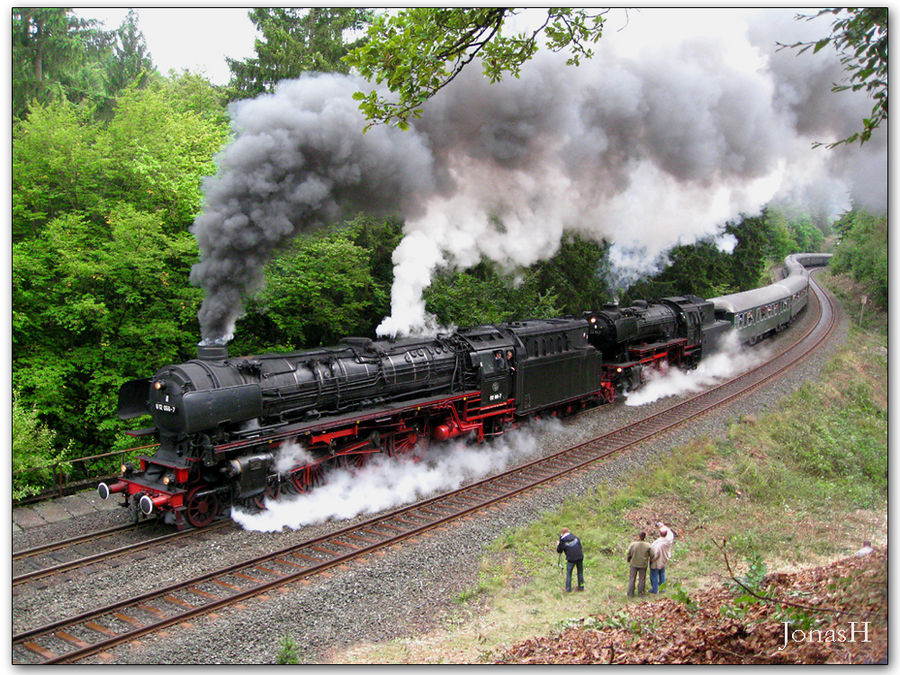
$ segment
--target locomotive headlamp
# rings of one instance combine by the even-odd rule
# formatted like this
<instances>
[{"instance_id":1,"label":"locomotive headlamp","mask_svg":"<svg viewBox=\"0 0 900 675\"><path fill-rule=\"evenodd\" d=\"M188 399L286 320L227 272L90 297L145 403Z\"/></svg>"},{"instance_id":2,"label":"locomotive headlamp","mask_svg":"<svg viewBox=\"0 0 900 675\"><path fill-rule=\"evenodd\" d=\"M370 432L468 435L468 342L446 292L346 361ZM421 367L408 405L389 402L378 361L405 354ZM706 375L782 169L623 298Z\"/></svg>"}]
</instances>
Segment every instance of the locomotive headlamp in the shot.
<instances>
[{"instance_id":1,"label":"locomotive headlamp","mask_svg":"<svg viewBox=\"0 0 900 675\"><path fill-rule=\"evenodd\" d=\"M595 324L597 322L597 318L596 317L591 317L590 322L590 323Z\"/></svg>"},{"instance_id":2,"label":"locomotive headlamp","mask_svg":"<svg viewBox=\"0 0 900 675\"><path fill-rule=\"evenodd\" d=\"M163 386L163 383L160 381L156 381L153 386L156 390L160 390Z\"/></svg>"},{"instance_id":3,"label":"locomotive headlamp","mask_svg":"<svg viewBox=\"0 0 900 675\"><path fill-rule=\"evenodd\" d=\"M175 476L172 474L168 474L164 476L163 480L163 484L167 486L175 482Z\"/></svg>"},{"instance_id":4,"label":"locomotive headlamp","mask_svg":"<svg viewBox=\"0 0 900 675\"><path fill-rule=\"evenodd\" d=\"M120 473L125 474L128 468L126 464L122 464L120 468Z\"/></svg>"},{"instance_id":5,"label":"locomotive headlamp","mask_svg":"<svg viewBox=\"0 0 900 675\"><path fill-rule=\"evenodd\" d=\"M617 368L617 373L621 373L622 372L622 368L620 367Z\"/></svg>"}]
</instances>

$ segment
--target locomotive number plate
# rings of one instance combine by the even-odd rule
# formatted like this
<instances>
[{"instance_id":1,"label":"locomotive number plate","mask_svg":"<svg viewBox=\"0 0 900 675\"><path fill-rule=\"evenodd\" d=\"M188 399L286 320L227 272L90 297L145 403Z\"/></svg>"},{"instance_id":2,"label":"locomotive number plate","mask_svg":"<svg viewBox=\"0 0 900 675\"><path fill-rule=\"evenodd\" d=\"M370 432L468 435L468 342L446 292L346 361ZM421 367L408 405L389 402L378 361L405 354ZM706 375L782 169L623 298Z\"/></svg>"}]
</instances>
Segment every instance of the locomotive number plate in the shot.
<instances>
[{"instance_id":1,"label":"locomotive number plate","mask_svg":"<svg viewBox=\"0 0 900 675\"><path fill-rule=\"evenodd\" d=\"M155 409L163 412L170 413L176 413L176 407L172 405L160 403L155 403Z\"/></svg>"}]
</instances>

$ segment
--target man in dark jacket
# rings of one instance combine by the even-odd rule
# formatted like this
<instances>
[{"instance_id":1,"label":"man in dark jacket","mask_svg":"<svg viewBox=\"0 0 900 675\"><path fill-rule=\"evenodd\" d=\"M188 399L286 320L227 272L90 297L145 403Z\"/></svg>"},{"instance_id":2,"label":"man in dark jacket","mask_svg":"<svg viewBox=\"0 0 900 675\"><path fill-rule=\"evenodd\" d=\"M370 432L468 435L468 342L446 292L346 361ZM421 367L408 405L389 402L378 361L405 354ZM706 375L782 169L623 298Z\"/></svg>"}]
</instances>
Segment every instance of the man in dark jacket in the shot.
<instances>
[{"instance_id":1,"label":"man in dark jacket","mask_svg":"<svg viewBox=\"0 0 900 675\"><path fill-rule=\"evenodd\" d=\"M630 565L630 571L627 595L630 597L634 597L636 576L638 579L638 589L639 595L645 595L645 587L647 570L651 555L651 545L645 541L646 536L646 532L641 531L638 536L638 540L632 542L627 551L626 560Z\"/></svg>"},{"instance_id":2,"label":"man in dark jacket","mask_svg":"<svg viewBox=\"0 0 900 675\"><path fill-rule=\"evenodd\" d=\"M567 570L565 586L566 592L571 592L572 574L573 568L577 567L577 576L578 584L577 591L584 591L583 556L582 546L579 538L574 535L566 528L562 528L559 541L557 548L558 553L566 552Z\"/></svg>"}]
</instances>

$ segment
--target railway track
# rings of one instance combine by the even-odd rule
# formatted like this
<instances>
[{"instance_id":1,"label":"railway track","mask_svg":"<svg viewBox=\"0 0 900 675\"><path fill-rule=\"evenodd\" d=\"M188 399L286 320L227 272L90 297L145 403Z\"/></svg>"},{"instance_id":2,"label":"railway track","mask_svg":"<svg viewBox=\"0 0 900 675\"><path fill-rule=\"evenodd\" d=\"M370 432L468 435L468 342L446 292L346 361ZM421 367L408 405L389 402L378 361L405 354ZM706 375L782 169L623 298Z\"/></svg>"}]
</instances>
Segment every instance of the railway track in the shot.
<instances>
[{"instance_id":1,"label":"railway track","mask_svg":"<svg viewBox=\"0 0 900 675\"><path fill-rule=\"evenodd\" d=\"M138 524L129 523L14 552L12 556L13 566L12 586L16 586L106 560L118 556L141 551L162 543L191 536L230 525L230 521L220 521L203 530L189 530L173 532L167 527L163 534L159 534L160 524L152 521L145 521ZM145 532L150 536L142 536Z\"/></svg>"},{"instance_id":2,"label":"railway track","mask_svg":"<svg viewBox=\"0 0 900 675\"><path fill-rule=\"evenodd\" d=\"M424 533L591 466L620 451L672 429L715 408L722 406L778 377L818 347L831 334L837 318L829 297L814 283L820 320L788 349L755 370L743 374L648 417L594 439L447 493L251 560L240 563L81 614L15 634L13 638L13 663L48 663L73 662L166 627L246 599L276 587L313 576L321 572Z\"/></svg>"}]
</instances>

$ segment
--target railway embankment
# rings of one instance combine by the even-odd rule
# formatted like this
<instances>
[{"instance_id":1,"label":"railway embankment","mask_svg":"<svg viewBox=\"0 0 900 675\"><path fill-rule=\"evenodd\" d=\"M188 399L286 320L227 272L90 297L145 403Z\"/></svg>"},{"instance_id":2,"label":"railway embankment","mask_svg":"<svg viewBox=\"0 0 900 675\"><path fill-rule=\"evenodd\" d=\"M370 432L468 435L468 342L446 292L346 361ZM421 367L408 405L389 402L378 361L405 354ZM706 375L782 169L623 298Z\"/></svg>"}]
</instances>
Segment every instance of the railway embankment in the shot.
<instances>
[{"instance_id":1,"label":"railway embankment","mask_svg":"<svg viewBox=\"0 0 900 675\"><path fill-rule=\"evenodd\" d=\"M618 481L603 483L546 512L532 524L501 533L480 561L477 581L457 599L462 620L411 638L360 646L331 655L331 662L516 662L514 645L535 644L557 663L565 662L566 628L604 621L609 625L636 626L629 617L638 615L648 631L673 619L665 601L719 594L730 577L725 555L737 576L747 575L752 564L765 566L770 572L812 578L812 570L852 556L867 538L882 552L887 542L887 343L882 330L866 331L850 326L845 316L843 341L791 375L780 386L793 382L792 390L768 390L768 403L745 401L718 430L706 425L642 465L633 465ZM669 592L653 599L625 597L628 569L623 554L637 532L661 520L675 527L679 534L668 570ZM563 572L557 564L553 538L563 524L579 534L585 547L587 592L569 595L563 591ZM834 641L820 644L814 659L843 662L854 654ZM884 652L877 647L858 652L864 661ZM815 611L809 613L807 628L824 625ZM805 663L810 650L797 649L795 663ZM827 595L824 581L819 587L799 592ZM607 662L611 652L599 650L594 662ZM641 640L640 630L629 634L637 651ZM524 648L521 662L538 656ZM757 624L748 616L745 627L751 633Z\"/></svg>"}]
</instances>

